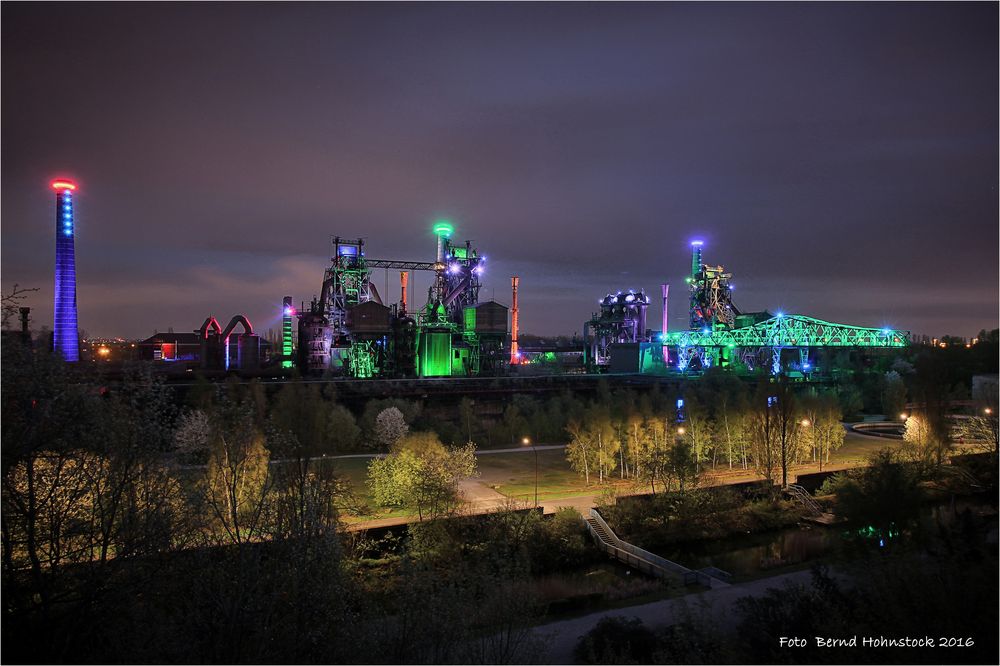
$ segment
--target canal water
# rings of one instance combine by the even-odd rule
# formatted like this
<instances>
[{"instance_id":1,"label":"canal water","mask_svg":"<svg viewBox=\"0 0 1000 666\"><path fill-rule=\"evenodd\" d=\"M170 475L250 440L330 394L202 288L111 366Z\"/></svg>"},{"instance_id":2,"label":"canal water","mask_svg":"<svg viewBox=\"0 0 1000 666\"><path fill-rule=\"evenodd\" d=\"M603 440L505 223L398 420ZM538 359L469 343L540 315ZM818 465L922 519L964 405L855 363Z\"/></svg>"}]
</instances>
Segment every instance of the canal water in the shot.
<instances>
[{"instance_id":1,"label":"canal water","mask_svg":"<svg viewBox=\"0 0 1000 666\"><path fill-rule=\"evenodd\" d=\"M657 554L692 569L712 566L732 574L735 581L790 566L813 562L821 558L836 555L841 547L858 535L864 526L844 524L829 526L805 524L789 528L761 533L733 536L722 539L688 542L658 549ZM920 517L922 528L932 528L936 525L949 525L967 510L975 515L991 509L986 498L963 498L950 502L944 502L923 507ZM872 546L877 548L880 535L872 534Z\"/></svg>"}]
</instances>

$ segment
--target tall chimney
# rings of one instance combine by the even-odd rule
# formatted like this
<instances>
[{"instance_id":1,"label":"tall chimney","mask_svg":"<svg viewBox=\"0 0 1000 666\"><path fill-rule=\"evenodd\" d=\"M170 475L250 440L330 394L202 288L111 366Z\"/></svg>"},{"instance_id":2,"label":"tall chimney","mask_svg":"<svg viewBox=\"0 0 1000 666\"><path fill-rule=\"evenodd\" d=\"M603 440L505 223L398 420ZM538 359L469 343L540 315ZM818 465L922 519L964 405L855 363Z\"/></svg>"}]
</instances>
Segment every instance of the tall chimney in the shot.
<instances>
[{"instance_id":1,"label":"tall chimney","mask_svg":"<svg viewBox=\"0 0 1000 666\"><path fill-rule=\"evenodd\" d=\"M293 335L292 318L295 313L293 303L293 299L290 295L283 298L282 311L282 368L293 368Z\"/></svg>"},{"instance_id":2,"label":"tall chimney","mask_svg":"<svg viewBox=\"0 0 1000 666\"><path fill-rule=\"evenodd\" d=\"M518 302L517 298L518 292L519 280L519 276L512 276L511 280L512 286L511 330L511 351L510 364L514 365L519 364L520 356L518 349Z\"/></svg>"},{"instance_id":3,"label":"tall chimney","mask_svg":"<svg viewBox=\"0 0 1000 666\"><path fill-rule=\"evenodd\" d=\"M703 241L699 240L691 241L692 254L691 275L693 277L699 274L702 266L702 253Z\"/></svg>"},{"instance_id":4,"label":"tall chimney","mask_svg":"<svg viewBox=\"0 0 1000 666\"><path fill-rule=\"evenodd\" d=\"M401 298L401 313L405 314L407 310L407 289L409 276L409 272L405 271L401 271L400 274Z\"/></svg>"},{"instance_id":5,"label":"tall chimney","mask_svg":"<svg viewBox=\"0 0 1000 666\"><path fill-rule=\"evenodd\" d=\"M64 179L52 181L51 186L56 194L56 244L53 343L53 350L67 362L79 362L79 341L74 237L75 235L72 196L77 187L75 183Z\"/></svg>"},{"instance_id":6,"label":"tall chimney","mask_svg":"<svg viewBox=\"0 0 1000 666\"><path fill-rule=\"evenodd\" d=\"M454 229L450 222L446 220L440 220L434 223L432 229L437 239L436 263L440 264L444 262L444 252L445 242L452 234Z\"/></svg>"}]
</instances>

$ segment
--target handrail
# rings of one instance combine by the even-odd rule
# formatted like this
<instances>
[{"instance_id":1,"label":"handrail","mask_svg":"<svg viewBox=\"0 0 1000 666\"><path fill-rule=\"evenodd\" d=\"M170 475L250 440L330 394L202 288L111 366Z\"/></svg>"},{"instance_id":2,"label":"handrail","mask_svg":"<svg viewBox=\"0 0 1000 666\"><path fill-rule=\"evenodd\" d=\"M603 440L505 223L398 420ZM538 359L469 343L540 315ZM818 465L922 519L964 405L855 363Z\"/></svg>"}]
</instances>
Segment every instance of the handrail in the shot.
<instances>
[{"instance_id":1,"label":"handrail","mask_svg":"<svg viewBox=\"0 0 1000 666\"><path fill-rule=\"evenodd\" d=\"M785 491L789 493L793 498L797 500L813 513L817 515L824 513L819 505L802 486L794 484L789 484L785 486Z\"/></svg>"},{"instance_id":2,"label":"handrail","mask_svg":"<svg viewBox=\"0 0 1000 666\"><path fill-rule=\"evenodd\" d=\"M592 508L589 516L604 530L608 541L603 540L588 520L584 519L588 530L599 547L623 562L658 577L681 577L685 585L697 582L709 588L714 585L726 585L725 581L713 577L701 571L695 571L624 541L619 538L596 509Z\"/></svg>"}]
</instances>

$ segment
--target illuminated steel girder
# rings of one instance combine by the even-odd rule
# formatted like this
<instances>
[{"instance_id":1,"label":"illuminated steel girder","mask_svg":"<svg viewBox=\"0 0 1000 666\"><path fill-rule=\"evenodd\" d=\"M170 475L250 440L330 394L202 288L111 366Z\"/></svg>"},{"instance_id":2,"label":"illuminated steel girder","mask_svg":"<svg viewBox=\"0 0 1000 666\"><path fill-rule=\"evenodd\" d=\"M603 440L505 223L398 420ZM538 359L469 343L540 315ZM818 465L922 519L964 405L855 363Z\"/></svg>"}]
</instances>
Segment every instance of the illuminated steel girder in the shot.
<instances>
[{"instance_id":1,"label":"illuminated steel girder","mask_svg":"<svg viewBox=\"0 0 1000 666\"><path fill-rule=\"evenodd\" d=\"M374 259L367 259L366 262L367 267L372 269L379 268L405 270L403 271L420 270L433 271L444 267L434 262L423 262L401 261Z\"/></svg>"},{"instance_id":2,"label":"illuminated steel girder","mask_svg":"<svg viewBox=\"0 0 1000 666\"><path fill-rule=\"evenodd\" d=\"M894 348L906 347L909 343L909 331L884 328L867 328L829 322L801 315L789 314L774 317L750 326L732 329L706 330L708 329L670 332L663 336L663 341L668 345L682 347L714 347L745 348L778 347L785 348L818 347L849 347Z\"/></svg>"}]
</instances>

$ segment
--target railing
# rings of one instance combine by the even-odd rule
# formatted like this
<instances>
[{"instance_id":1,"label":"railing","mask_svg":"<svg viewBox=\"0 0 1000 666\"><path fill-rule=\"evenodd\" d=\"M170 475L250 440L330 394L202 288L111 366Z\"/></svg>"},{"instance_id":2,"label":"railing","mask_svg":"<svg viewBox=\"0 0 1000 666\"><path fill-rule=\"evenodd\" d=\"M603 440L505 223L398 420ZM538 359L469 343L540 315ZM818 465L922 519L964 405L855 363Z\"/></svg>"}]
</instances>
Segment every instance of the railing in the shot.
<instances>
[{"instance_id":1,"label":"railing","mask_svg":"<svg viewBox=\"0 0 1000 666\"><path fill-rule=\"evenodd\" d=\"M607 540L597 531L589 521L584 521L597 546L620 561L659 578L680 578L685 585L699 584L709 587L727 584L721 578L729 575L719 569L720 578L715 578L701 571L695 571L622 540L614 532L596 509L592 508L590 512L590 518L601 527Z\"/></svg>"},{"instance_id":2,"label":"railing","mask_svg":"<svg viewBox=\"0 0 1000 666\"><path fill-rule=\"evenodd\" d=\"M899 430L905 426L901 423L896 421L873 422L861 422L850 425L850 430L866 436L881 437L881 438L899 440L903 438L902 432L894 433L883 431L888 430Z\"/></svg>"},{"instance_id":3,"label":"railing","mask_svg":"<svg viewBox=\"0 0 1000 666\"><path fill-rule=\"evenodd\" d=\"M788 484L785 488L786 492L806 507L809 511L815 515L819 515L823 513L822 508L813 499L806 489L801 486L794 484Z\"/></svg>"}]
</instances>

